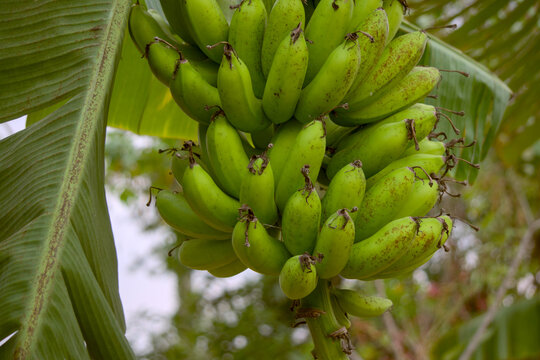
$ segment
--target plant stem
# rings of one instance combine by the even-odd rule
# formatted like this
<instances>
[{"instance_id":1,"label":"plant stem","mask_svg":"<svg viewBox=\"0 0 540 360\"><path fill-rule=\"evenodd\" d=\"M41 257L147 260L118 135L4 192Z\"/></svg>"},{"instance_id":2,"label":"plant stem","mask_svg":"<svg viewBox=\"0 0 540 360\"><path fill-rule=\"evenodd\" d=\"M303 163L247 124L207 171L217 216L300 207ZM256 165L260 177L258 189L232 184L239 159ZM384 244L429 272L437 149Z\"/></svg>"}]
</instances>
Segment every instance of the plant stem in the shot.
<instances>
[{"instance_id":1,"label":"plant stem","mask_svg":"<svg viewBox=\"0 0 540 360\"><path fill-rule=\"evenodd\" d=\"M313 354L316 359L323 360L347 360L348 358L345 352L350 353L351 349L349 338L346 328L339 324L336 318L332 307L329 289L329 282L320 278L316 289L308 296L302 300L302 308L298 311L303 314L309 328L315 347Z\"/></svg>"}]
</instances>

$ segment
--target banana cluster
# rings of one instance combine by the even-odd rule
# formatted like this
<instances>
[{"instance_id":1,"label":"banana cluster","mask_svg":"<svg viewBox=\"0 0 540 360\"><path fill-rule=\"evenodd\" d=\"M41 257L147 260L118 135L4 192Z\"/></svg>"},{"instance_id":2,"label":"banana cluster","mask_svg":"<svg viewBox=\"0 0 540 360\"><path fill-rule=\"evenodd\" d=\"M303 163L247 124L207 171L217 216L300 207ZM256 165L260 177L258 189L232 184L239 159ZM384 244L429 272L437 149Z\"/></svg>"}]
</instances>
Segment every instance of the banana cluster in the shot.
<instances>
[{"instance_id":1,"label":"banana cluster","mask_svg":"<svg viewBox=\"0 0 540 360\"><path fill-rule=\"evenodd\" d=\"M164 221L188 238L179 248L180 261L189 268L205 270L218 277L229 277L249 268L264 275L279 276L279 284L287 298L318 302L308 297L323 279L338 277L365 280L402 276L426 262L448 240L453 220L447 215L426 217L447 187L444 177L458 159L449 150L460 141L440 142L435 131L440 115L439 109L421 102L437 85L442 78L437 68L417 66L428 40L423 30L394 38L404 15L404 0L237 0L161 0L168 23L156 13L134 4L129 19L130 35L156 77L166 85L180 108L199 123L198 140L185 142L183 148L173 151L172 170L183 191L177 194L164 189L157 194L157 207ZM345 290L333 289L332 299L336 321L345 326L344 312L360 316L378 316L391 305L387 300L362 296Z\"/></svg>"}]
</instances>

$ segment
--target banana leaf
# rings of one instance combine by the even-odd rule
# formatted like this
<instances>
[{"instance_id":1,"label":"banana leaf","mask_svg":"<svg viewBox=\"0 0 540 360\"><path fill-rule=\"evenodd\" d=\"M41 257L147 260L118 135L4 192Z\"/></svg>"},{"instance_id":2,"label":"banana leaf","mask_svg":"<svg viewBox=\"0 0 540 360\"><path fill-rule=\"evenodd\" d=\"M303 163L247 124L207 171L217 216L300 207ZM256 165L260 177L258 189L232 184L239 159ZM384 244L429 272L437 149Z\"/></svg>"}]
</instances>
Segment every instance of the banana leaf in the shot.
<instances>
[{"instance_id":1,"label":"banana leaf","mask_svg":"<svg viewBox=\"0 0 540 360\"><path fill-rule=\"evenodd\" d=\"M55 103L64 102L40 121L0 141L0 276L0 359L133 359L134 355L125 337L125 322L118 289L117 259L104 192L104 143L109 98L130 2L125 0L94 2L80 0L48 1L21 0L2 3L0 29L0 122L31 112L49 108Z\"/></svg>"}]
</instances>

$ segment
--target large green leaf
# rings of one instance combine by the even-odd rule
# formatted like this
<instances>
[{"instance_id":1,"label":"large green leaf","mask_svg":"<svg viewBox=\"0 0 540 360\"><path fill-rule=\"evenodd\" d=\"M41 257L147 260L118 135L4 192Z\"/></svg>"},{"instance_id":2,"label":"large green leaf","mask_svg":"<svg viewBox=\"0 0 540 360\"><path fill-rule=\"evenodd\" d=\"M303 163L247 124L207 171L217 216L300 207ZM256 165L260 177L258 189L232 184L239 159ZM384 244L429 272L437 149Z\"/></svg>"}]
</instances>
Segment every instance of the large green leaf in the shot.
<instances>
[{"instance_id":1,"label":"large green leaf","mask_svg":"<svg viewBox=\"0 0 540 360\"><path fill-rule=\"evenodd\" d=\"M512 92L506 84L484 66L434 36L429 35L429 41L420 64L432 66L445 70L457 70L468 73L469 78L458 73L442 72L442 80L433 93L437 95L437 99L427 99L427 103L455 111L465 111L464 117L451 114L443 110L442 112L448 114L454 124L463 131L459 136L454 134L449 123L442 118L438 126L438 131L443 130L450 138L465 137L467 144L475 140L476 144L472 147L460 149L456 149L459 157L477 163L484 159L494 140L501 123ZM456 171L456 177L460 179L467 179L472 183L476 177L478 170L460 161ZM409 23L404 23L402 27L405 31L411 31L419 29Z\"/></svg>"},{"instance_id":2,"label":"large green leaf","mask_svg":"<svg viewBox=\"0 0 540 360\"><path fill-rule=\"evenodd\" d=\"M540 355L540 311L540 296L532 299L518 302L509 307L499 310L494 320L483 338L482 342L471 358L477 360L501 360L538 359ZM482 316L465 323L453 329L439 339L432 349L432 358L443 360L453 360L458 359L460 354L464 351L471 338L482 321Z\"/></svg>"},{"instance_id":3,"label":"large green leaf","mask_svg":"<svg viewBox=\"0 0 540 360\"><path fill-rule=\"evenodd\" d=\"M1 73L0 119L8 119L34 110L49 107L60 99L70 99L67 103L36 123L0 142L0 328L0 339L10 338L0 349L0 359L129 359L134 357L125 337L125 324L118 289L117 260L104 193L104 141L109 97L130 1L124 0L89 2L82 0L51 1L20 0L2 3L0 29L0 65Z\"/></svg>"}]
</instances>

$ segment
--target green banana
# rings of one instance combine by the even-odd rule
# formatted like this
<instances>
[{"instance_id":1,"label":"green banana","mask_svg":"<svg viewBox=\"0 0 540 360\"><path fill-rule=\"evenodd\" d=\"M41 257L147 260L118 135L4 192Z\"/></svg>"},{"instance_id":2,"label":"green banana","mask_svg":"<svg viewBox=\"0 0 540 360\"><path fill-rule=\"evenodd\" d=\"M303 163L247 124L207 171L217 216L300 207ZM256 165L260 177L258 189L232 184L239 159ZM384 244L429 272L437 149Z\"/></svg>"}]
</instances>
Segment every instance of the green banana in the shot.
<instances>
[{"instance_id":1,"label":"green banana","mask_svg":"<svg viewBox=\"0 0 540 360\"><path fill-rule=\"evenodd\" d=\"M195 213L203 219L206 223L219 230L226 232L231 232L237 220L238 210L241 207L239 202L226 194L218 187L211 177L199 164L195 163L194 159L191 159L190 167L186 170L182 181L185 198Z\"/></svg>"},{"instance_id":2,"label":"green banana","mask_svg":"<svg viewBox=\"0 0 540 360\"><path fill-rule=\"evenodd\" d=\"M355 207L359 207L363 200L366 186L366 181L362 167L361 161L356 160L345 166L332 178L325 195L322 200L322 212L321 219L324 223L328 217L340 209L346 208L350 210ZM357 214L353 212L349 214L354 220Z\"/></svg>"},{"instance_id":3,"label":"green banana","mask_svg":"<svg viewBox=\"0 0 540 360\"><path fill-rule=\"evenodd\" d=\"M128 25L129 32L133 42L141 54L145 54L147 45L152 42L153 42L155 37L163 39L176 46L178 44L174 39L169 37L161 27L159 23L139 4L133 4L130 10Z\"/></svg>"},{"instance_id":4,"label":"green banana","mask_svg":"<svg viewBox=\"0 0 540 360\"><path fill-rule=\"evenodd\" d=\"M376 9L382 8L383 2L382 0L355 0L355 4L349 26L349 32L353 32L359 29L364 30L359 27Z\"/></svg>"},{"instance_id":5,"label":"green banana","mask_svg":"<svg viewBox=\"0 0 540 360\"><path fill-rule=\"evenodd\" d=\"M191 62L181 56L177 62L174 74L169 85L170 91L173 98L183 111L192 118L201 123L209 124L214 112L209 110L212 107L221 105L218 89L208 83L196 69L191 64Z\"/></svg>"},{"instance_id":6,"label":"green banana","mask_svg":"<svg viewBox=\"0 0 540 360\"><path fill-rule=\"evenodd\" d=\"M439 187L437 182L429 181L426 179L415 181L408 197L404 202L403 206L395 213L394 218L399 218L407 216L418 217L425 216L435 205L439 197Z\"/></svg>"},{"instance_id":7,"label":"green banana","mask_svg":"<svg viewBox=\"0 0 540 360\"><path fill-rule=\"evenodd\" d=\"M414 146L409 147L402 155L402 157L406 157L412 155L418 154L422 154L443 155L446 151L446 147L444 143L439 141L428 139L430 138L425 138L418 143L418 149Z\"/></svg>"},{"instance_id":8,"label":"green banana","mask_svg":"<svg viewBox=\"0 0 540 360\"><path fill-rule=\"evenodd\" d=\"M385 224L395 219L395 215L401 208L411 192L415 178L415 173L412 169L405 167L393 171L382 178L370 188L366 191L363 202L359 208L355 222L355 238L356 242L360 241L374 234Z\"/></svg>"},{"instance_id":9,"label":"green banana","mask_svg":"<svg viewBox=\"0 0 540 360\"><path fill-rule=\"evenodd\" d=\"M312 181L316 181L318 176L325 152L326 140L324 132L324 127L321 121L315 120L302 128L295 139L294 143L279 177L276 192L276 202L281 212L285 207L285 205L291 195L304 185L304 178L301 171L305 165L309 165L309 175ZM272 162L272 152L270 158Z\"/></svg>"},{"instance_id":10,"label":"green banana","mask_svg":"<svg viewBox=\"0 0 540 360\"><path fill-rule=\"evenodd\" d=\"M276 0L263 0L265 6L268 13L272 10L272 8Z\"/></svg>"},{"instance_id":11,"label":"green banana","mask_svg":"<svg viewBox=\"0 0 540 360\"><path fill-rule=\"evenodd\" d=\"M329 112L340 104L353 82L357 72L360 62L360 50L358 45L354 39L358 35L354 34L348 34L345 40L331 52L317 74L313 79L302 91L299 98L295 113L295 118L302 123L306 123L319 117L324 114Z\"/></svg>"},{"instance_id":12,"label":"green banana","mask_svg":"<svg viewBox=\"0 0 540 360\"><path fill-rule=\"evenodd\" d=\"M420 153L400 158L387 165L386 167L367 179L367 188L370 188L382 178L394 170L405 167L413 167L417 177L424 177L424 172L420 169L424 169L429 175L433 174L437 174L444 165L446 160L445 156Z\"/></svg>"},{"instance_id":13,"label":"green banana","mask_svg":"<svg viewBox=\"0 0 540 360\"><path fill-rule=\"evenodd\" d=\"M303 127L303 125L293 119L279 126L272 139L271 142L273 146L269 151L269 156L274 175L274 181L276 188L277 186L281 175L294 146L296 137Z\"/></svg>"},{"instance_id":14,"label":"green banana","mask_svg":"<svg viewBox=\"0 0 540 360\"><path fill-rule=\"evenodd\" d=\"M375 296L368 296L361 294L354 290L348 289L337 289L335 288L330 291L335 297L340 307L348 314L358 317L367 318L380 316L391 308L393 304L391 300Z\"/></svg>"},{"instance_id":15,"label":"green banana","mask_svg":"<svg viewBox=\"0 0 540 360\"><path fill-rule=\"evenodd\" d=\"M406 249L402 257L381 273L376 276L382 278L393 277L410 272L428 261L437 250L445 243L449 236L453 225L451 218L447 215L434 218L424 218L418 219L419 223L417 234L413 241L409 245Z\"/></svg>"},{"instance_id":16,"label":"green banana","mask_svg":"<svg viewBox=\"0 0 540 360\"><path fill-rule=\"evenodd\" d=\"M213 47L211 46L223 41L227 41L228 37L229 25L217 1L215 0L182 0L187 17L191 26L192 33L191 34L196 43L205 54L216 63L220 63L222 57L222 53L220 47Z\"/></svg>"},{"instance_id":17,"label":"green banana","mask_svg":"<svg viewBox=\"0 0 540 360\"><path fill-rule=\"evenodd\" d=\"M229 264L238 259L230 241L218 241L198 239L193 239L195 240L184 241L179 249L179 259L182 264L190 268L198 270L209 270L221 267L225 265Z\"/></svg>"},{"instance_id":18,"label":"green banana","mask_svg":"<svg viewBox=\"0 0 540 360\"><path fill-rule=\"evenodd\" d=\"M184 197L181 193L174 193L168 190L161 190L156 196L156 206L160 215L165 222L177 231L186 236L199 239L218 240L231 239L230 233L226 233L213 228L201 219L198 215L194 213Z\"/></svg>"},{"instance_id":19,"label":"green banana","mask_svg":"<svg viewBox=\"0 0 540 360\"><path fill-rule=\"evenodd\" d=\"M313 14L309 22L306 27L306 38L310 40L307 46L309 50L309 62L304 84L309 84L319 71L332 51L343 42L343 39L347 32L354 7L353 0L321 0L315 9Z\"/></svg>"},{"instance_id":20,"label":"green banana","mask_svg":"<svg viewBox=\"0 0 540 360\"><path fill-rule=\"evenodd\" d=\"M290 256L283 243L269 235L264 227L253 214L250 208L244 205L243 209L245 212L234 228L232 238L232 244L235 252L239 259L248 267L254 271L266 275L271 275L275 276L279 275L283 266Z\"/></svg>"},{"instance_id":21,"label":"green banana","mask_svg":"<svg viewBox=\"0 0 540 360\"><path fill-rule=\"evenodd\" d=\"M214 62L210 59L207 58L203 60L191 60L191 63L194 69L198 71L203 78L205 80L211 85L216 88L217 84L217 77L219 66ZM185 56L188 58L189 60L189 56Z\"/></svg>"},{"instance_id":22,"label":"green banana","mask_svg":"<svg viewBox=\"0 0 540 360\"><path fill-rule=\"evenodd\" d=\"M360 110L376 100L388 90L396 86L416 65L422 56L424 51L427 40L425 32L417 31L399 37L389 43L382 53L377 62L361 82L357 88L346 96L345 100L348 104L348 110L339 110L340 113L354 112Z\"/></svg>"},{"instance_id":23,"label":"green banana","mask_svg":"<svg viewBox=\"0 0 540 360\"><path fill-rule=\"evenodd\" d=\"M350 93L354 93L363 80L378 60L385 48L388 34L388 21L385 10L379 7L370 14L361 22L356 25L351 31L358 33L358 41L362 58L357 74L348 94L344 97L346 101ZM357 7L363 3L369 4L370 0L366 1L357 1Z\"/></svg>"},{"instance_id":24,"label":"green banana","mask_svg":"<svg viewBox=\"0 0 540 360\"><path fill-rule=\"evenodd\" d=\"M262 130L267 128L271 123L265 115L262 108L262 101L256 98L254 94L249 71L245 63L239 58L230 44L226 43L224 49L223 58L218 73L218 89L223 109L225 112L229 121L238 129L242 131L251 132Z\"/></svg>"},{"instance_id":25,"label":"green banana","mask_svg":"<svg viewBox=\"0 0 540 360\"><path fill-rule=\"evenodd\" d=\"M356 125L370 123L384 118L404 109L417 102L423 99L433 90L440 80L440 73L438 69L431 67L415 67L402 80L376 100L360 110L355 112L344 112L340 114L350 122Z\"/></svg>"},{"instance_id":26,"label":"green banana","mask_svg":"<svg viewBox=\"0 0 540 360\"><path fill-rule=\"evenodd\" d=\"M282 215L282 236L285 247L294 255L298 255L305 252L311 253L315 245L319 229L321 210L321 202L317 192L315 190L312 182L309 176L309 168L304 167L301 172L305 179L305 186L292 194L286 203Z\"/></svg>"},{"instance_id":27,"label":"green banana","mask_svg":"<svg viewBox=\"0 0 540 360\"><path fill-rule=\"evenodd\" d=\"M192 35L193 31L188 17L186 11L185 5L183 0L160 0L161 6L166 17L174 32L179 35L182 39L192 45L197 45Z\"/></svg>"},{"instance_id":28,"label":"green banana","mask_svg":"<svg viewBox=\"0 0 540 360\"><path fill-rule=\"evenodd\" d=\"M226 193L236 198L239 198L240 190L245 170L249 163L249 160L244 150L241 138L237 131L229 122L222 111L217 111L206 133L206 143L208 154L214 173L220 184L222 184Z\"/></svg>"},{"instance_id":29,"label":"green banana","mask_svg":"<svg viewBox=\"0 0 540 360\"><path fill-rule=\"evenodd\" d=\"M248 268L239 260L236 260L228 264L213 269L209 269L208 272L212 275L219 278L225 278L234 276L242 272Z\"/></svg>"},{"instance_id":30,"label":"green banana","mask_svg":"<svg viewBox=\"0 0 540 360\"><path fill-rule=\"evenodd\" d=\"M358 159L362 161L364 174L368 177L372 176L393 161L399 158L408 147L427 136L431 132L437 121L436 110L432 105L416 104L378 123L360 130L343 139L338 146L338 150L333 156L327 169L327 175L331 178L344 166L350 162Z\"/></svg>"},{"instance_id":31,"label":"green banana","mask_svg":"<svg viewBox=\"0 0 540 360\"><path fill-rule=\"evenodd\" d=\"M338 275L343 269L347 263L354 242L355 232L354 220L349 215L346 209L340 209L328 218L322 228L317 239L313 253L315 257L320 257L320 262L315 265L319 277L323 279L328 279Z\"/></svg>"},{"instance_id":32,"label":"green banana","mask_svg":"<svg viewBox=\"0 0 540 360\"><path fill-rule=\"evenodd\" d=\"M290 299L294 300L303 298L311 293L317 287L317 272L315 266L313 266L313 261L309 255L305 254L303 255L297 255L290 258L286 261L279 275L279 285L284 294Z\"/></svg>"},{"instance_id":33,"label":"green banana","mask_svg":"<svg viewBox=\"0 0 540 360\"><path fill-rule=\"evenodd\" d=\"M287 121L293 117L298 100L300 96L307 68L309 55L304 35L300 23L297 28L290 32L290 36L286 36L281 42L277 48L266 82L262 99L263 110L273 123L279 124Z\"/></svg>"},{"instance_id":34,"label":"green banana","mask_svg":"<svg viewBox=\"0 0 540 360\"><path fill-rule=\"evenodd\" d=\"M388 41L391 41L394 37L399 29L400 26L407 8L405 4L406 4L405 0L383 0L383 7L386 12L388 16L389 22L389 32Z\"/></svg>"},{"instance_id":35,"label":"green banana","mask_svg":"<svg viewBox=\"0 0 540 360\"><path fill-rule=\"evenodd\" d=\"M147 44L146 49L145 56L148 60L149 67L156 78L164 84L168 86L174 74L176 68L176 64L179 55L178 51L160 40L157 39Z\"/></svg>"},{"instance_id":36,"label":"green banana","mask_svg":"<svg viewBox=\"0 0 540 360\"><path fill-rule=\"evenodd\" d=\"M261 52L267 17L266 9L262 0L243 0L237 8L233 15L229 31L228 41L236 51L239 57L245 62L250 74L254 93L257 98L261 98L265 87L265 80L261 65Z\"/></svg>"},{"instance_id":37,"label":"green banana","mask_svg":"<svg viewBox=\"0 0 540 360\"><path fill-rule=\"evenodd\" d=\"M332 307L335 317L339 324L343 326L348 329L352 324L349 318L347 313L343 310L338 301L335 295L332 294L330 295L331 299Z\"/></svg>"},{"instance_id":38,"label":"green banana","mask_svg":"<svg viewBox=\"0 0 540 360\"><path fill-rule=\"evenodd\" d=\"M240 195L239 199L241 204L246 204L253 210L256 217L264 224L272 225L276 223L278 219L278 214L276 205L274 199L274 194L275 190L274 179L272 168L265 153L261 155L251 156L248 168L242 170L244 174L240 190Z\"/></svg>"},{"instance_id":39,"label":"green banana","mask_svg":"<svg viewBox=\"0 0 540 360\"><path fill-rule=\"evenodd\" d=\"M262 47L261 60L262 69L265 77L268 76L274 57L274 55L280 43L298 24L305 24L305 14L302 0L276 0L268 18L267 26L264 35Z\"/></svg>"},{"instance_id":40,"label":"green banana","mask_svg":"<svg viewBox=\"0 0 540 360\"><path fill-rule=\"evenodd\" d=\"M184 142L182 147L180 149L174 148L170 149L160 150L160 153L171 153L171 171L177 182L181 185L182 179L184 175L185 171L189 166L190 162L190 157L195 156L198 160L199 164L207 171L207 167L205 163L201 160L202 154L201 148L193 143L191 140Z\"/></svg>"},{"instance_id":41,"label":"green banana","mask_svg":"<svg viewBox=\"0 0 540 360\"><path fill-rule=\"evenodd\" d=\"M345 267L340 274L347 279L357 279L361 280L369 278L391 266L396 261L401 257L403 253L415 236L417 226L414 218L408 217L392 221L381 228L374 234L366 239L353 245L349 259Z\"/></svg>"}]
</instances>

